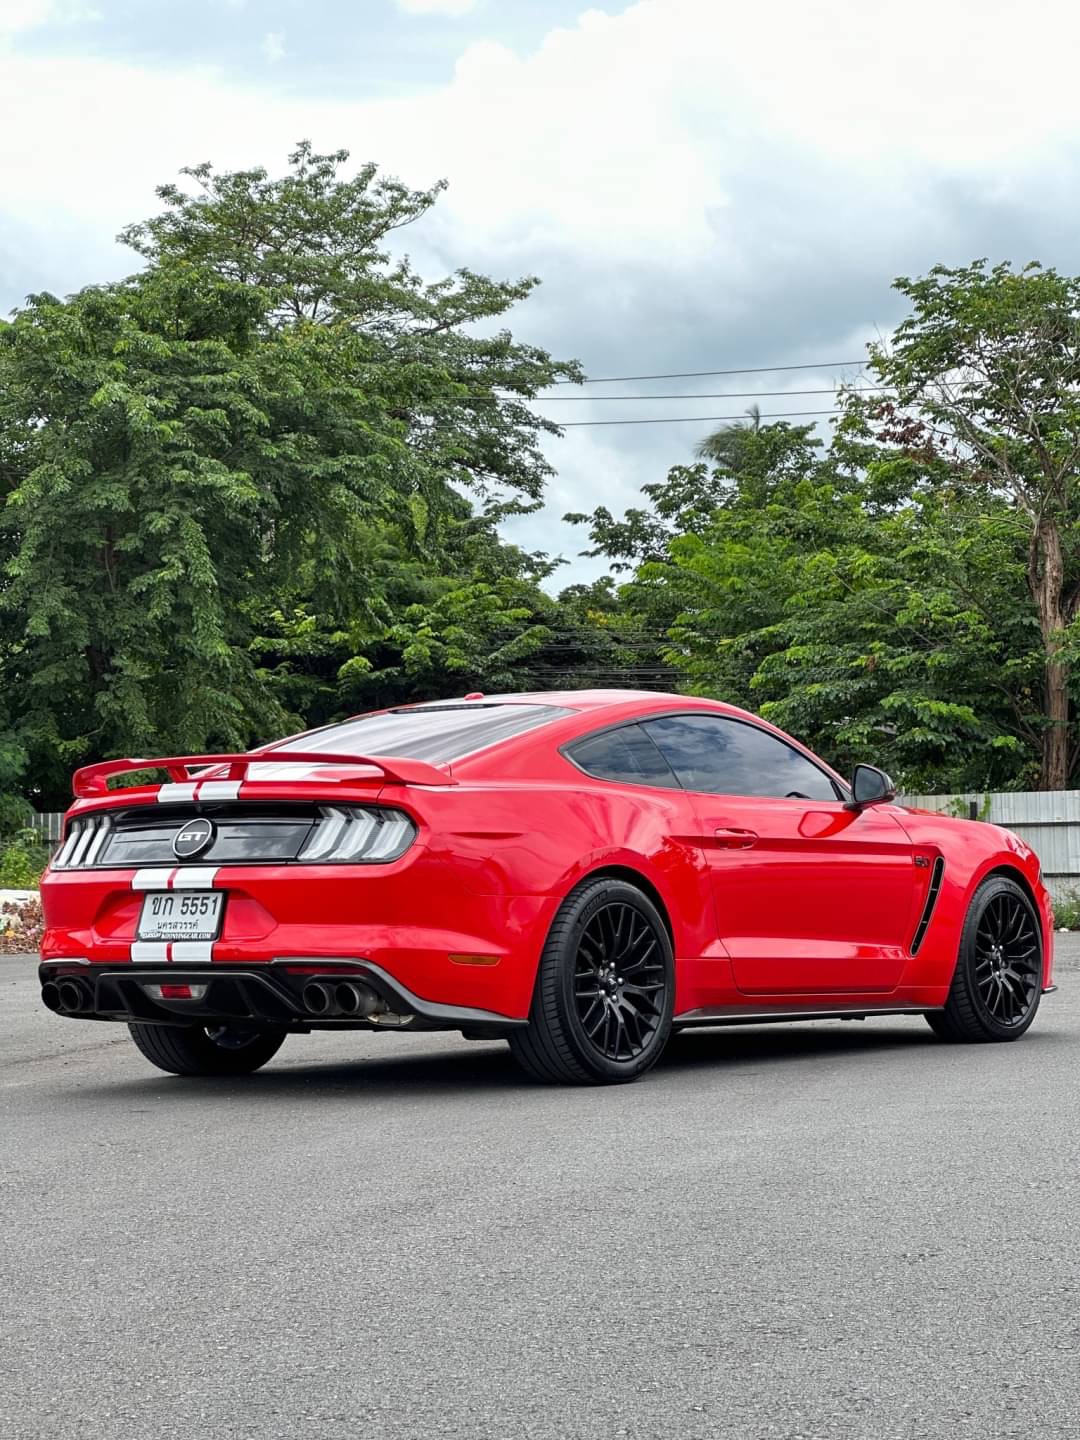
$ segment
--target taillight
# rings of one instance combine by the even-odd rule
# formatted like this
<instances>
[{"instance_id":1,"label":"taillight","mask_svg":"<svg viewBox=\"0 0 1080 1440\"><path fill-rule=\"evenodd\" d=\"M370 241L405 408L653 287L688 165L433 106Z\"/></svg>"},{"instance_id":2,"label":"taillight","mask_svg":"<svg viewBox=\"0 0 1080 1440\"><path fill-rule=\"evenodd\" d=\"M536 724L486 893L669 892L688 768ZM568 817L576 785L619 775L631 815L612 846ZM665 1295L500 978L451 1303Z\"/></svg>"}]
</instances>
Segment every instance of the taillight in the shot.
<instances>
[{"instance_id":1,"label":"taillight","mask_svg":"<svg viewBox=\"0 0 1080 1440\"><path fill-rule=\"evenodd\" d=\"M69 823L65 839L50 863L53 869L92 866L101 854L112 826L112 816L107 812L100 812L72 819Z\"/></svg>"},{"instance_id":2,"label":"taillight","mask_svg":"<svg viewBox=\"0 0 1080 1440\"><path fill-rule=\"evenodd\" d=\"M353 806L321 806L316 824L297 858L304 863L387 863L400 857L413 843L417 834L416 826L406 813L390 808Z\"/></svg>"}]
</instances>

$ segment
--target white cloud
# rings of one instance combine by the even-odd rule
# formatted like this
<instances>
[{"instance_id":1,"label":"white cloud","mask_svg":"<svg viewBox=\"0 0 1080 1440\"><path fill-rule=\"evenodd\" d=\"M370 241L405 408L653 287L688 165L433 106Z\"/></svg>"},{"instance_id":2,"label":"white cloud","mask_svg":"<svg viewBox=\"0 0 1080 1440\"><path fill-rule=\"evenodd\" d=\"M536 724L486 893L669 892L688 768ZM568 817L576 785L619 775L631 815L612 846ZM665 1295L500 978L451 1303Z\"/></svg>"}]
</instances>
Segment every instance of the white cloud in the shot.
<instances>
[{"instance_id":1,"label":"white cloud","mask_svg":"<svg viewBox=\"0 0 1080 1440\"><path fill-rule=\"evenodd\" d=\"M477 0L396 0L400 8L409 14L441 14L457 17L465 14L475 7Z\"/></svg>"},{"instance_id":2,"label":"white cloud","mask_svg":"<svg viewBox=\"0 0 1080 1440\"><path fill-rule=\"evenodd\" d=\"M0 35L11 34L35 28L45 23L50 17L54 9L53 0L0 0Z\"/></svg>"},{"instance_id":3,"label":"white cloud","mask_svg":"<svg viewBox=\"0 0 1080 1440\"><path fill-rule=\"evenodd\" d=\"M848 0L776 0L766 33L757 10L702 0L640 0L616 16L590 11L525 57L491 41L464 49L451 80L428 94L354 101L289 96L231 84L212 68L155 69L114 60L19 53L17 36L0 49L0 311L33 286L61 291L129 268L133 259L111 244L121 225L155 210L153 187L193 161L276 167L302 135L327 148L345 145L419 186L446 174L452 187L424 228L404 237L422 265L449 270L464 263L499 274L540 273L546 286L511 322L520 333L608 375L834 358L895 317L890 278L983 254L1075 260L1080 129L1073 78L1080 14L1063 0L985 0L977 27L968 6L911 0L898 27L895 8L874 1L854 12ZM698 432L688 426L577 430L548 448L574 508L622 503L635 486L689 455ZM44 0L0 0L0 30L11 35L48 15ZM569 404L557 412L580 420L659 412L657 407ZM738 413L749 400L672 404L672 414ZM551 546L561 491L555 486L541 538ZM264 40L266 59L280 58L283 35ZM749 381L707 384L709 390L751 389Z\"/></svg>"},{"instance_id":4,"label":"white cloud","mask_svg":"<svg viewBox=\"0 0 1080 1440\"><path fill-rule=\"evenodd\" d=\"M97 22L103 19L102 11L93 6L84 4L79 0L0 0L0 37L40 28L48 24L68 25L89 22Z\"/></svg>"},{"instance_id":5,"label":"white cloud","mask_svg":"<svg viewBox=\"0 0 1080 1440\"><path fill-rule=\"evenodd\" d=\"M268 63L275 64L285 58L286 50L283 32L268 32L262 41L261 50Z\"/></svg>"}]
</instances>

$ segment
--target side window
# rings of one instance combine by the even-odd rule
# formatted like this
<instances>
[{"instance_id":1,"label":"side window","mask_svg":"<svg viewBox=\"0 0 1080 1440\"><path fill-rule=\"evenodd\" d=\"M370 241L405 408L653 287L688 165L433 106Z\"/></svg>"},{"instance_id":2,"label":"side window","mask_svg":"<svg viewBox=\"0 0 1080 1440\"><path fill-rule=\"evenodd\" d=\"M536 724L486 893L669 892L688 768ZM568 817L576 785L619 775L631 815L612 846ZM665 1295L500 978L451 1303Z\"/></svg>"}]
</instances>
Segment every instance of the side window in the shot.
<instances>
[{"instance_id":1,"label":"side window","mask_svg":"<svg viewBox=\"0 0 1080 1440\"><path fill-rule=\"evenodd\" d=\"M683 786L688 790L729 795L800 798L835 801L839 796L831 780L823 771L788 744L754 725L718 716L681 715L643 722L643 727L672 768Z\"/></svg>"},{"instance_id":2,"label":"side window","mask_svg":"<svg viewBox=\"0 0 1080 1440\"><path fill-rule=\"evenodd\" d=\"M671 768L656 746L637 724L631 724L582 738L567 746L565 754L587 774L597 778L643 785L679 788L679 783Z\"/></svg>"}]
</instances>

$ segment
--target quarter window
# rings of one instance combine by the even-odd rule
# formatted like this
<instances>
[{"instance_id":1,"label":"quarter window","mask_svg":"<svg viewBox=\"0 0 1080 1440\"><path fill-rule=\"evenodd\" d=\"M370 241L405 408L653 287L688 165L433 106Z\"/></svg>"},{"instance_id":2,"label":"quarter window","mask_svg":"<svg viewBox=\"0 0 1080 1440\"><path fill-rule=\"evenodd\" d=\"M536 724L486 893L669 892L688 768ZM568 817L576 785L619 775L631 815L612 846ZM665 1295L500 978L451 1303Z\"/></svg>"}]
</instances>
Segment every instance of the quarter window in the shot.
<instances>
[{"instance_id":1,"label":"quarter window","mask_svg":"<svg viewBox=\"0 0 1080 1440\"><path fill-rule=\"evenodd\" d=\"M679 788L679 783L669 764L654 744L638 725L630 724L588 736L567 747L566 754L586 773L597 778L633 784Z\"/></svg>"},{"instance_id":2,"label":"quarter window","mask_svg":"<svg viewBox=\"0 0 1080 1440\"><path fill-rule=\"evenodd\" d=\"M837 789L826 773L787 743L752 724L714 715L679 715L642 722L642 727L686 789L701 792L746 796L787 797L834 801L839 798Z\"/></svg>"}]
</instances>

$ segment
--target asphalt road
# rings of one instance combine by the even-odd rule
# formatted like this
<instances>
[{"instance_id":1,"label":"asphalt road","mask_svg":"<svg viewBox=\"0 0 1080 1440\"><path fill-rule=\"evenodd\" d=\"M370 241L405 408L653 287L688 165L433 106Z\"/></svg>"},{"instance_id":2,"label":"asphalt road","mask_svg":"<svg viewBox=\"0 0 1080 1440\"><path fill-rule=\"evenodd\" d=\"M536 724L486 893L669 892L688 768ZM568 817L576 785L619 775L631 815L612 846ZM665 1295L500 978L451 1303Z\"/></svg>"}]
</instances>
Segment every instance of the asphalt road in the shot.
<instances>
[{"instance_id":1,"label":"asphalt road","mask_svg":"<svg viewBox=\"0 0 1080 1440\"><path fill-rule=\"evenodd\" d=\"M61 1020L38 1008L32 958L0 958L0 1435L6 1440L220 1440L353 1440L357 1437L501 1437L850 1440L1076 1436L1080 1429L1080 1294L1077 1119L1080 993L1080 942L1064 937L1061 988L1019 1045L955 1048L936 1042L920 1019L698 1032L679 1038L660 1068L636 1087L547 1091L521 1081L502 1045L393 1035L296 1038L255 1078L210 1084L165 1077L149 1067L118 1028Z\"/></svg>"}]
</instances>

